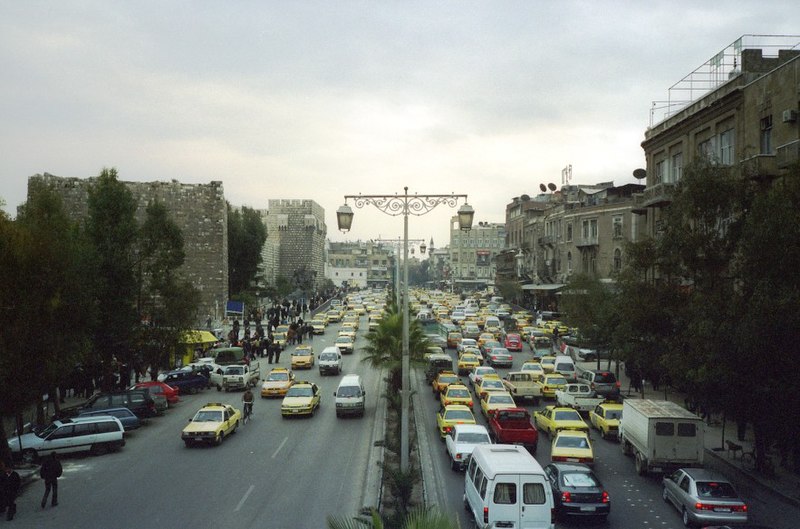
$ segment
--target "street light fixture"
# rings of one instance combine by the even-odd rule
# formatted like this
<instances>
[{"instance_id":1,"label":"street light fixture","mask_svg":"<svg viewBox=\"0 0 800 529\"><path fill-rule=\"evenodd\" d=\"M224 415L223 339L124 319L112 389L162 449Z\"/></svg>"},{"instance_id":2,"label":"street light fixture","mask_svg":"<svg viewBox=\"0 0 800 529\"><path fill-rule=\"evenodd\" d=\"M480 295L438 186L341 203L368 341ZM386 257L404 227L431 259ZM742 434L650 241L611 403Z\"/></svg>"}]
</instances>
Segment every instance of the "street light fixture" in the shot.
<instances>
[{"instance_id":1,"label":"street light fixture","mask_svg":"<svg viewBox=\"0 0 800 529\"><path fill-rule=\"evenodd\" d=\"M409 195L407 185L402 195L345 195L345 203L337 211L338 229L345 233L351 229L354 211L347 205L347 199L352 199L357 209L371 204L384 213L393 216L404 215L404 258L403 312L401 376L402 380L401 439L400 470L406 472L409 466L409 408L410 394L409 373L410 369L409 346L409 307L408 284L408 215L420 216L428 213L442 203L454 208L462 197L465 201L458 211L460 229L466 231L471 229L474 216L474 209L466 203L467 195L456 194L444 195Z\"/></svg>"}]
</instances>

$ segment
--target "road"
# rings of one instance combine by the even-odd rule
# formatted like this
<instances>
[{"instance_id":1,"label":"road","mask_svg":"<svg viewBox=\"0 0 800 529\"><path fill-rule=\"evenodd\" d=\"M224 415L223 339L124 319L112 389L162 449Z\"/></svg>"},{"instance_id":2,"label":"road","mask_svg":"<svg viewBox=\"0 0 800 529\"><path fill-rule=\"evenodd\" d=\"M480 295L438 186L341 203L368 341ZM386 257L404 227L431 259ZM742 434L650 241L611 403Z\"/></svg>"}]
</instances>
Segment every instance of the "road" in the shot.
<instances>
[{"instance_id":1,"label":"road","mask_svg":"<svg viewBox=\"0 0 800 529\"><path fill-rule=\"evenodd\" d=\"M633 460L623 455L617 441L601 439L594 430L595 471L609 493L612 506L607 522L591 520L559 521L555 527L598 527L616 529L677 529L683 526L678 512L661 499L661 477L652 476L643 478L636 475ZM472 523L463 507L464 473L451 471L444 446L437 433L435 415L440 402L432 397L431 388L425 384L423 371L417 370L411 384L416 388L414 407L423 413L415 420L424 430L418 433L421 445L429 447L423 456L423 466L427 466L434 481L425 484L429 503L436 504L457 519L460 527L472 527ZM797 529L800 515L797 508L785 504L762 491L748 495L741 491L749 506L751 522L763 524L779 529ZM541 433L535 458L544 466L550 462L549 437ZM524 361L530 358L530 350L525 346L524 352L514 354L514 369L519 368ZM473 405L478 423L486 425L477 400L473 397ZM522 403L532 413L554 402L542 401L538 406ZM579 365L588 369L595 367L592 362ZM510 369L497 369L502 377ZM467 377L461 379L469 386ZM450 353L455 359L455 353L451 349Z\"/></svg>"},{"instance_id":2,"label":"road","mask_svg":"<svg viewBox=\"0 0 800 529\"><path fill-rule=\"evenodd\" d=\"M242 392L225 393L212 390L182 397L182 402L128 437L126 446L120 452L98 457L64 457L64 475L59 481L59 506L42 510L39 504L44 487L40 480L28 485L19 499L15 528L92 528L139 529L143 527L246 528L323 528L328 515L354 517L362 506L368 452L381 388L381 374L359 361L359 350L364 344L366 317L362 317L355 355L344 355L344 373L362 374L368 399L364 418L336 419L333 398L340 376L321 376L317 369L296 372L298 378L316 382L322 391L322 405L314 418L280 418L280 399L256 399L253 419L217 447L185 448L179 434L190 417L206 402L224 402L240 407ZM329 325L325 335L313 337L315 353L333 342L339 325ZM290 349L281 355L281 366L290 365ZM264 376L272 366L261 358L261 371Z\"/></svg>"}]
</instances>

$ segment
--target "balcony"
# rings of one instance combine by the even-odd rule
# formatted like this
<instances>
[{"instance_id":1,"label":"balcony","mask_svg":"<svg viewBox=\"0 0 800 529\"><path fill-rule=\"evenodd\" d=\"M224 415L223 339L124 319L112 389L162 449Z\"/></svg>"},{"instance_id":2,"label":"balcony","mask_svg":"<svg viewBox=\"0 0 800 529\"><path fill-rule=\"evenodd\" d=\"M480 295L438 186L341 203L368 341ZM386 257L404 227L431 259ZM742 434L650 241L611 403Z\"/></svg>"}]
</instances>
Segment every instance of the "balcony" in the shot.
<instances>
[{"instance_id":1,"label":"balcony","mask_svg":"<svg viewBox=\"0 0 800 529\"><path fill-rule=\"evenodd\" d=\"M585 248L599 245L598 238L596 235L591 237L585 237L577 238L574 243L576 247L581 248Z\"/></svg>"},{"instance_id":2,"label":"balcony","mask_svg":"<svg viewBox=\"0 0 800 529\"><path fill-rule=\"evenodd\" d=\"M538 244L541 246L548 246L553 247L554 245L554 240L553 236L543 236L538 239Z\"/></svg>"},{"instance_id":3,"label":"balcony","mask_svg":"<svg viewBox=\"0 0 800 529\"><path fill-rule=\"evenodd\" d=\"M675 185L674 183L668 183L664 182L651 186L647 187L641 195L641 199L640 204L634 203L635 207L658 207L670 204L671 203Z\"/></svg>"},{"instance_id":4,"label":"balcony","mask_svg":"<svg viewBox=\"0 0 800 529\"><path fill-rule=\"evenodd\" d=\"M761 180L775 178L778 174L777 155L765 154L761 154L750 157L741 161L740 166L741 176Z\"/></svg>"},{"instance_id":5,"label":"balcony","mask_svg":"<svg viewBox=\"0 0 800 529\"><path fill-rule=\"evenodd\" d=\"M776 165L778 169L786 169L791 165L798 162L800 159L800 140L795 140L776 148Z\"/></svg>"}]
</instances>

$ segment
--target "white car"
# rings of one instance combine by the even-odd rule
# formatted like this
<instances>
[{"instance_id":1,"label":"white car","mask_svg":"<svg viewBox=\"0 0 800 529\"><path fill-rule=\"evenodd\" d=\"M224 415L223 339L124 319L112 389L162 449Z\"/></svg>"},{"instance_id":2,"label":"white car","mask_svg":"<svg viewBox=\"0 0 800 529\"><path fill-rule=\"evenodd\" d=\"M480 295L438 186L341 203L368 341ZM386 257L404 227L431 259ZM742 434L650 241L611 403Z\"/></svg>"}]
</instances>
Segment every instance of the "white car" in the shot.
<instances>
[{"instance_id":1,"label":"white car","mask_svg":"<svg viewBox=\"0 0 800 529\"><path fill-rule=\"evenodd\" d=\"M344 354L352 354L354 351L354 345L353 340L350 336L346 335L339 335L335 340L334 345Z\"/></svg>"},{"instance_id":2,"label":"white car","mask_svg":"<svg viewBox=\"0 0 800 529\"><path fill-rule=\"evenodd\" d=\"M457 351L460 355L466 348L478 348L477 340L469 338L462 338L461 342L457 346Z\"/></svg>"},{"instance_id":3,"label":"white car","mask_svg":"<svg viewBox=\"0 0 800 529\"><path fill-rule=\"evenodd\" d=\"M475 368L469 373L468 377L472 385L475 386L479 384L483 376L489 374L499 376L495 369L489 366L480 366Z\"/></svg>"},{"instance_id":4,"label":"white car","mask_svg":"<svg viewBox=\"0 0 800 529\"><path fill-rule=\"evenodd\" d=\"M469 459L475 446L483 444L491 444L490 436L486 428L482 425L466 424L456 424L445 438L446 448L450 462L451 469L455 471L464 469L469 461Z\"/></svg>"}]
</instances>

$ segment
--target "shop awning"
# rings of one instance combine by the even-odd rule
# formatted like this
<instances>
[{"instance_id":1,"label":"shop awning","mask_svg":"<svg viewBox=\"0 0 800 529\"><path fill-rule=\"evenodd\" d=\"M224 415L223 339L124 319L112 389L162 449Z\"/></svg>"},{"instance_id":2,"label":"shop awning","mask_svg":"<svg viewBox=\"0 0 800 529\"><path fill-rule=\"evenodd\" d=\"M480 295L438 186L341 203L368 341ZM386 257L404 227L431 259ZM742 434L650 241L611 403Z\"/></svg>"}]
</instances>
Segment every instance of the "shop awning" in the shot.
<instances>
[{"instance_id":1,"label":"shop awning","mask_svg":"<svg viewBox=\"0 0 800 529\"><path fill-rule=\"evenodd\" d=\"M208 331L200 330L192 330L186 332L183 336L182 343L191 344L205 344L214 343L220 340L212 333Z\"/></svg>"},{"instance_id":2,"label":"shop awning","mask_svg":"<svg viewBox=\"0 0 800 529\"><path fill-rule=\"evenodd\" d=\"M538 291L553 292L558 290L566 286L566 284L526 284L521 286L522 290L533 291Z\"/></svg>"}]
</instances>

